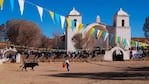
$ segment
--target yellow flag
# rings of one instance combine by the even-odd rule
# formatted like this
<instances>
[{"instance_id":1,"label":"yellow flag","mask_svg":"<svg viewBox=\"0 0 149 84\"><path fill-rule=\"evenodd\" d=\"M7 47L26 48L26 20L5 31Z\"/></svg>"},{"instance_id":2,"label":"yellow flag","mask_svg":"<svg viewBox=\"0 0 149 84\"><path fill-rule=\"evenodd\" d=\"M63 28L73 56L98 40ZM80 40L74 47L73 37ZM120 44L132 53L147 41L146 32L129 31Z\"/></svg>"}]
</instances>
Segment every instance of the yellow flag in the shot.
<instances>
[{"instance_id":1,"label":"yellow flag","mask_svg":"<svg viewBox=\"0 0 149 84\"><path fill-rule=\"evenodd\" d=\"M136 47L138 47L138 42L136 40Z\"/></svg>"},{"instance_id":2,"label":"yellow flag","mask_svg":"<svg viewBox=\"0 0 149 84\"><path fill-rule=\"evenodd\" d=\"M99 40L101 36L103 32L104 31L100 31L98 35L97 36Z\"/></svg>"},{"instance_id":3,"label":"yellow flag","mask_svg":"<svg viewBox=\"0 0 149 84\"><path fill-rule=\"evenodd\" d=\"M4 0L0 0L0 10L4 9L3 8L3 6Z\"/></svg>"},{"instance_id":4,"label":"yellow flag","mask_svg":"<svg viewBox=\"0 0 149 84\"><path fill-rule=\"evenodd\" d=\"M132 39L131 43L132 47L134 45L134 41Z\"/></svg>"},{"instance_id":5,"label":"yellow flag","mask_svg":"<svg viewBox=\"0 0 149 84\"><path fill-rule=\"evenodd\" d=\"M124 38L121 38L122 44L124 44Z\"/></svg>"},{"instance_id":6,"label":"yellow flag","mask_svg":"<svg viewBox=\"0 0 149 84\"><path fill-rule=\"evenodd\" d=\"M118 42L118 36L116 34L116 42Z\"/></svg>"},{"instance_id":7,"label":"yellow flag","mask_svg":"<svg viewBox=\"0 0 149 84\"><path fill-rule=\"evenodd\" d=\"M145 48L146 47L146 43L141 43L141 46Z\"/></svg>"},{"instance_id":8,"label":"yellow flag","mask_svg":"<svg viewBox=\"0 0 149 84\"><path fill-rule=\"evenodd\" d=\"M67 24L68 29L71 29L71 19L70 18L66 18Z\"/></svg>"},{"instance_id":9,"label":"yellow flag","mask_svg":"<svg viewBox=\"0 0 149 84\"><path fill-rule=\"evenodd\" d=\"M49 11L49 13L54 23L55 23L54 18L54 12L53 11Z\"/></svg>"},{"instance_id":10,"label":"yellow flag","mask_svg":"<svg viewBox=\"0 0 149 84\"><path fill-rule=\"evenodd\" d=\"M78 28L78 33L84 26L84 24L80 24Z\"/></svg>"},{"instance_id":11,"label":"yellow flag","mask_svg":"<svg viewBox=\"0 0 149 84\"><path fill-rule=\"evenodd\" d=\"M93 28L91 28L89 34L91 36L92 36L95 29Z\"/></svg>"}]
</instances>

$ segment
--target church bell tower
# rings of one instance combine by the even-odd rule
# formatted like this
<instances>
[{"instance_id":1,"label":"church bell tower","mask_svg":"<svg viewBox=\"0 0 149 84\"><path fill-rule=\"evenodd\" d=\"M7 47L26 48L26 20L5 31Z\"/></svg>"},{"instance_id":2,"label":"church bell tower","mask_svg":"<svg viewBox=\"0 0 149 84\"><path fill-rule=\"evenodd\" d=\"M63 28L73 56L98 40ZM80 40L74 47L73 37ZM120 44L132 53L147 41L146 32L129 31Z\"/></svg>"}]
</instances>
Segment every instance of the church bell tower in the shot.
<instances>
[{"instance_id":1,"label":"church bell tower","mask_svg":"<svg viewBox=\"0 0 149 84\"><path fill-rule=\"evenodd\" d=\"M113 26L115 29L115 35L120 37L121 38L129 40L131 39L131 30L129 20L129 15L124 11L123 10L121 7L120 10L114 15L113 20ZM132 46L130 45L130 44L126 46L128 47Z\"/></svg>"},{"instance_id":2,"label":"church bell tower","mask_svg":"<svg viewBox=\"0 0 149 84\"><path fill-rule=\"evenodd\" d=\"M70 27L72 28L68 28L67 26L66 33L66 49L68 52L71 51L75 51L74 43L72 37L73 39L73 36L77 33L75 31L76 29L79 25L80 24L82 23L82 17L80 13L74 8L73 8L67 16L71 21L74 21L74 28Z\"/></svg>"}]
</instances>

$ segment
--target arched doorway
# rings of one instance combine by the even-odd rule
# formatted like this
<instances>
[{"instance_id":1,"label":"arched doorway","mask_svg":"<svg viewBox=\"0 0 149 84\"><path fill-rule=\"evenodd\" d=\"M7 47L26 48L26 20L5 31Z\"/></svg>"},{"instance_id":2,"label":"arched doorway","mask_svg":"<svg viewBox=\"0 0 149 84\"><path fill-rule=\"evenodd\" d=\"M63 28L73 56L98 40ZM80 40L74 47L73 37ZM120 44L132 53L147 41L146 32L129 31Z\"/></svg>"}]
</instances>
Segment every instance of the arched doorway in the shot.
<instances>
[{"instance_id":1,"label":"arched doorway","mask_svg":"<svg viewBox=\"0 0 149 84\"><path fill-rule=\"evenodd\" d=\"M104 58L104 60L111 61L119 61L130 60L130 54L129 50L124 50L123 48L117 47L112 48L111 50L107 50L105 53Z\"/></svg>"},{"instance_id":2,"label":"arched doorway","mask_svg":"<svg viewBox=\"0 0 149 84\"><path fill-rule=\"evenodd\" d=\"M109 43L108 45L109 39L106 39L106 41L104 41L104 37L101 36L99 40L95 35L92 39L89 40L92 40L92 46L90 46L90 48L99 47L103 49L108 49L109 47ZM107 32L108 34L108 30L106 29L106 25L105 25L98 23L91 23L93 24L89 24L84 30L82 34L83 34L83 38L84 37L88 35L91 28L93 28L97 30L99 30L103 32ZM88 41L87 39L86 43ZM109 37L108 36L108 38L109 38Z\"/></svg>"},{"instance_id":3,"label":"arched doorway","mask_svg":"<svg viewBox=\"0 0 149 84\"><path fill-rule=\"evenodd\" d=\"M8 49L4 49L4 50L2 54L2 58L4 61L4 62L8 61L12 62L16 62L16 60L17 50L14 48L10 48Z\"/></svg>"},{"instance_id":4,"label":"arched doorway","mask_svg":"<svg viewBox=\"0 0 149 84\"><path fill-rule=\"evenodd\" d=\"M119 49L118 49L114 51L112 55L113 62L114 61L124 61L123 57L124 59L123 55L124 56L123 52Z\"/></svg>"}]
</instances>

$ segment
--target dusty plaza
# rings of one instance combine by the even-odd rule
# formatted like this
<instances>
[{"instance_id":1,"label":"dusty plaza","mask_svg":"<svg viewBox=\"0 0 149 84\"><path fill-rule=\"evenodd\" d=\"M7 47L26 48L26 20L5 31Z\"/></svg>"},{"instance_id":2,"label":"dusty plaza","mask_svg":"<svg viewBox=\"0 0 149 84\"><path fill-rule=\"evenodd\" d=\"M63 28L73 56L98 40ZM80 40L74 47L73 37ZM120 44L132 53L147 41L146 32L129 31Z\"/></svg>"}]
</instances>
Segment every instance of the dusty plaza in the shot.
<instances>
[{"instance_id":1,"label":"dusty plaza","mask_svg":"<svg viewBox=\"0 0 149 84\"><path fill-rule=\"evenodd\" d=\"M33 71L28 68L27 71L21 71L20 64L16 63L5 63L1 65L0 66L0 84L109 84L107 83L114 84L148 84L149 82L149 61L127 61L119 62L121 61L111 62L103 62L99 61L101 62L71 62L70 68L70 72L67 72L62 66L62 62L47 62L45 63L41 62L40 61L39 66L35 67L35 70Z\"/></svg>"}]
</instances>

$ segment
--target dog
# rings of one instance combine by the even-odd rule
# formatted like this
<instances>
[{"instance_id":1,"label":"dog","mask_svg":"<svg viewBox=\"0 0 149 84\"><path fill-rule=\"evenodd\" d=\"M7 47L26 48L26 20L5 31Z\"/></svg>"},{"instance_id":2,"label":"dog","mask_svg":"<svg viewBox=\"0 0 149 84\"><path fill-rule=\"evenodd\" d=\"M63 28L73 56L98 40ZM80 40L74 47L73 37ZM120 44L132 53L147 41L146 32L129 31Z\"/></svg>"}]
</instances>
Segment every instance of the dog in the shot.
<instances>
[{"instance_id":1,"label":"dog","mask_svg":"<svg viewBox=\"0 0 149 84\"><path fill-rule=\"evenodd\" d=\"M28 67L29 68L30 67L34 72L34 68L35 66L39 66L39 65L38 63L25 63L19 67L22 67L22 72L24 68L26 72Z\"/></svg>"}]
</instances>

